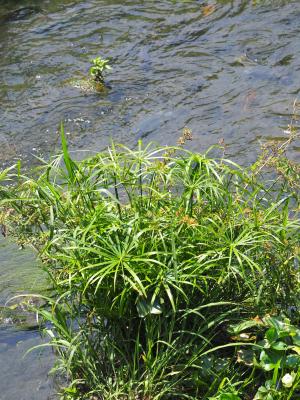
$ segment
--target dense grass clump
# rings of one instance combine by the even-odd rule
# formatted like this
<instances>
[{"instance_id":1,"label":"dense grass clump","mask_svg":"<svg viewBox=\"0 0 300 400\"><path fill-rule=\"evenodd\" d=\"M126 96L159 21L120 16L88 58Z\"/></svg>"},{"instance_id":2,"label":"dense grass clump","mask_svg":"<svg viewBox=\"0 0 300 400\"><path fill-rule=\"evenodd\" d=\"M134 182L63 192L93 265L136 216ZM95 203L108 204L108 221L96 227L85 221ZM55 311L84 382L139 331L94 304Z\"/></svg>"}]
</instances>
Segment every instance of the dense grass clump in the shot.
<instances>
[{"instance_id":1,"label":"dense grass clump","mask_svg":"<svg viewBox=\"0 0 300 400\"><path fill-rule=\"evenodd\" d=\"M299 264L300 235L299 210L299 166L289 161L281 154L264 154L255 165L245 169L223 158L213 160L208 154L199 154L176 148L159 148L152 145L131 150L123 146L112 146L106 151L84 161L76 162L71 158L63 135L63 154L35 171L31 178L7 170L2 173L2 181L12 180L14 184L0 186L3 219L6 231L15 234L22 243L29 243L37 249L53 284L53 297L47 299L48 306L38 309L43 322L50 322L45 329L58 355L56 370L67 377L67 387L62 390L62 397L72 399L138 399L143 400L166 399L293 399L300 395Z\"/></svg>"}]
</instances>

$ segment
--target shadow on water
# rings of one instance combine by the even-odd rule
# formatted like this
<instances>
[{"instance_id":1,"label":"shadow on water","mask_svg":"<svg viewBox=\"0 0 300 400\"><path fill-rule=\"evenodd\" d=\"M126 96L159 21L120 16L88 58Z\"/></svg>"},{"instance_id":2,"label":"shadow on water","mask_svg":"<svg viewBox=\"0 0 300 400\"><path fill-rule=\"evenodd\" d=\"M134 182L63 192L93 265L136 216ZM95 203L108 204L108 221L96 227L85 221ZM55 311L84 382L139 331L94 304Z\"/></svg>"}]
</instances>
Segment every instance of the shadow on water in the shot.
<instances>
[{"instance_id":1,"label":"shadow on water","mask_svg":"<svg viewBox=\"0 0 300 400\"><path fill-rule=\"evenodd\" d=\"M260 142L269 139L283 140L286 127L290 121L293 102L300 92L300 4L298 0L285 1L213 0L206 2L199 0L126 1L116 0L14 0L0 2L0 164L7 165L20 158L29 166L37 155L44 154L47 158L59 145L57 128L62 120L72 149L102 150L111 139L133 146L140 137L145 141L153 140L163 144L175 144L183 127L188 126L193 132L193 141L189 144L192 149L201 151L223 138L228 146L228 154L246 165L255 158ZM0 332L1 341L0 375L5 377L0 384L1 400L46 398L49 383L33 397L23 393L23 386L29 382L34 389L46 376L46 368L39 368L39 361L47 365L47 357L21 359L23 350L38 340L37 332L24 331L5 326ZM19 259L20 254L1 241L0 252L0 297L2 301L22 289L26 280L22 266L32 264L31 254L23 253L24 260ZM88 73L91 58L100 55L111 60L113 69L105 78L111 87L106 94L88 93L70 85L72 78ZM295 159L299 154L300 144L296 142L291 151ZM36 377L31 381L26 371L30 371ZM6 275L7 271L13 271L12 277Z\"/></svg>"}]
</instances>

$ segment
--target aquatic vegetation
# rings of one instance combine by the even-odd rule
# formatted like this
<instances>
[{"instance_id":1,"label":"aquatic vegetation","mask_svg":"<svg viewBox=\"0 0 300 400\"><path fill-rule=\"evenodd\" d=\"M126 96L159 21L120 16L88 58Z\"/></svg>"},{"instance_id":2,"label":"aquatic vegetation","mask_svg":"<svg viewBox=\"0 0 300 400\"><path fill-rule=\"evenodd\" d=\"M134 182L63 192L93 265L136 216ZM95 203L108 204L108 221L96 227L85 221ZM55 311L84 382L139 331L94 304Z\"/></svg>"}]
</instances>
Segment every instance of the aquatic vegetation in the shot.
<instances>
[{"instance_id":1,"label":"aquatic vegetation","mask_svg":"<svg viewBox=\"0 0 300 400\"><path fill-rule=\"evenodd\" d=\"M105 84L103 73L107 70L111 70L111 66L109 65L110 61L106 59L102 59L101 57L97 57L91 61L93 65L90 68L89 73L90 77L83 76L76 79L72 79L66 82L70 85L75 88L79 89L85 93L106 93L109 87L109 86Z\"/></svg>"},{"instance_id":2,"label":"aquatic vegetation","mask_svg":"<svg viewBox=\"0 0 300 400\"><path fill-rule=\"evenodd\" d=\"M101 57L96 57L96 58L92 60L92 64L93 64L90 69L90 74L94 81L102 83L104 83L104 81L103 72L106 70L110 70L111 68L110 64L109 66L110 61L106 59L102 59Z\"/></svg>"},{"instance_id":3,"label":"aquatic vegetation","mask_svg":"<svg viewBox=\"0 0 300 400\"><path fill-rule=\"evenodd\" d=\"M43 164L28 177L21 174L20 170L3 172L0 193L6 231L22 243L32 245L37 249L53 285L53 296L47 299L48 307L39 307L39 314L44 330L57 354L56 371L67 377L68 384L60 395L66 399L253 399L272 399L274 384L284 400L299 396L298 334L300 317L300 275L299 266L300 230L299 166L286 158L280 148L266 146L260 159L248 168L243 168L223 156L211 158L211 150L204 154L190 152L181 147L160 147L150 144L144 147L140 142L135 150L113 144L105 151L80 162L72 158L62 129L62 154ZM191 132L186 129L179 144L191 138Z\"/></svg>"}]
</instances>

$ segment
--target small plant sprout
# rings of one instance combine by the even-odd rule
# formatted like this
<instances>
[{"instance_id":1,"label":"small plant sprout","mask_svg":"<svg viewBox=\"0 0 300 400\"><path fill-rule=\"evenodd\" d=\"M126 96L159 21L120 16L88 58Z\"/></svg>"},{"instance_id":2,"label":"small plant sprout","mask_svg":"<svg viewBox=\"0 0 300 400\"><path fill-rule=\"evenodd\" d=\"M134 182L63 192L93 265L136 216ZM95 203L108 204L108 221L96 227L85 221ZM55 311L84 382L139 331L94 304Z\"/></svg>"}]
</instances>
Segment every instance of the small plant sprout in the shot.
<instances>
[{"instance_id":1,"label":"small plant sprout","mask_svg":"<svg viewBox=\"0 0 300 400\"><path fill-rule=\"evenodd\" d=\"M111 66L109 64L110 61L106 59L102 59L101 57L96 57L95 59L91 60L92 64L93 64L90 69L90 74L93 79L95 82L104 83L104 81L103 72L106 70L110 70L111 68Z\"/></svg>"}]
</instances>

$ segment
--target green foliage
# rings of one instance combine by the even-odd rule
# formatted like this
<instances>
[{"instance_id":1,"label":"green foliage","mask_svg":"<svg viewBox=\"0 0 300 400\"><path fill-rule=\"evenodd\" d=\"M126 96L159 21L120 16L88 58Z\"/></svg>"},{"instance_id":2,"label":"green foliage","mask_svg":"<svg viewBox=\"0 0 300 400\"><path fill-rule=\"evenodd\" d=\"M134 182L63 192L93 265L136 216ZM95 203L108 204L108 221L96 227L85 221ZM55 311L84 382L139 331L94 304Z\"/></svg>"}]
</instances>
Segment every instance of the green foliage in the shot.
<instances>
[{"instance_id":1,"label":"green foliage","mask_svg":"<svg viewBox=\"0 0 300 400\"><path fill-rule=\"evenodd\" d=\"M106 70L110 70L111 68L110 64L109 66L110 61L106 59L102 59L101 57L96 57L96 58L92 60L92 64L93 64L90 69L90 74L93 79L97 82L103 83L104 82L103 73Z\"/></svg>"},{"instance_id":2,"label":"green foliage","mask_svg":"<svg viewBox=\"0 0 300 400\"><path fill-rule=\"evenodd\" d=\"M239 357L239 361L262 370L266 379L265 385L260 386L253 400L290 399L300 383L300 329L290 323L289 318L274 317L268 315L261 320L255 319L241 323L236 327L231 327L236 333L240 333L246 329L257 327L255 332L243 333L243 337L247 338L251 337L256 340L258 347L246 350L242 348L238 351ZM264 331L263 338L260 341L261 331Z\"/></svg>"},{"instance_id":3,"label":"green foliage","mask_svg":"<svg viewBox=\"0 0 300 400\"><path fill-rule=\"evenodd\" d=\"M210 158L209 153L200 154L173 147L161 148L151 145L133 150L115 145L91 158L78 162L71 159L62 128L63 151L60 156L43 165L29 177L10 171L3 172L3 184L0 188L3 218L7 232L13 234L24 244L28 243L37 249L53 285L53 298L48 298L48 307L38 309L42 321L50 322L44 330L59 356L54 370L67 376L69 385L63 392L64 398L97 399L227 399L234 400L250 398L267 388L268 380L279 382L287 397L298 393L299 371L296 351L299 319L299 191L295 183L296 169L292 168L292 179L288 163L278 160L284 168L284 174L278 172L272 159L272 171L260 162L246 170L228 160ZM245 342L244 330L256 328L266 335L262 343L258 337ZM247 363L239 352L252 351ZM284 375L294 372L293 387L288 387L290 377ZM279 314L285 315L289 321L272 317ZM14 185L5 184L9 178Z\"/></svg>"},{"instance_id":4,"label":"green foliage","mask_svg":"<svg viewBox=\"0 0 300 400\"><path fill-rule=\"evenodd\" d=\"M224 378L220 385L220 386L217 393L214 397L209 397L209 400L241 400L241 399L238 392L235 387L237 385L232 385L229 379L228 378Z\"/></svg>"}]
</instances>

